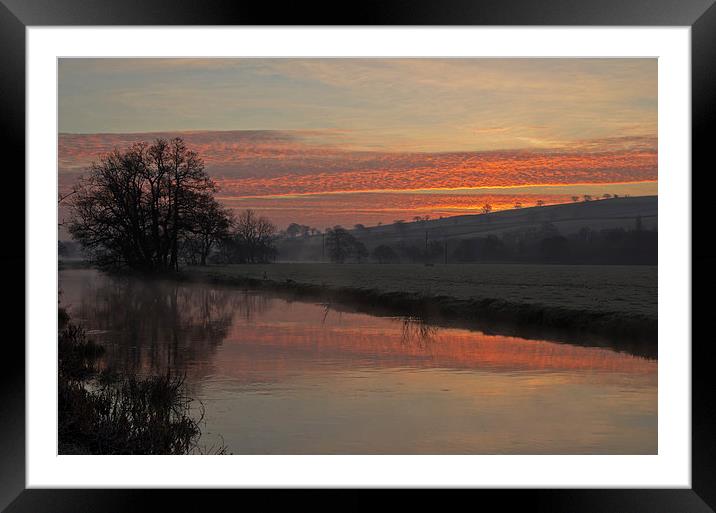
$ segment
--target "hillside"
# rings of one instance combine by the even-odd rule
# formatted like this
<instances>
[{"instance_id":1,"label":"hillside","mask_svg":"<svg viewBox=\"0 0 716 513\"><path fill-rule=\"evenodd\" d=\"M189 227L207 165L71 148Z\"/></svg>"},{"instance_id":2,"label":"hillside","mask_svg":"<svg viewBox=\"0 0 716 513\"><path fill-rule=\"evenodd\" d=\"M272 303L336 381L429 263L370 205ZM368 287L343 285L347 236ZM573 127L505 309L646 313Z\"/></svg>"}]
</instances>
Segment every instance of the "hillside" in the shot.
<instances>
[{"instance_id":1,"label":"hillside","mask_svg":"<svg viewBox=\"0 0 716 513\"><path fill-rule=\"evenodd\" d=\"M635 229L638 217L644 230L655 230L658 223L658 196L639 197L617 198L565 204L523 208L483 214L458 216L424 221L385 225L351 230L352 234L367 246L369 251L379 245L402 246L409 244L425 244L425 239L446 242L451 248L461 240L494 235L502 237L508 234L540 229L548 222L563 236L573 235L586 227L594 231L621 228L627 230ZM326 259L322 255L323 240L321 235L281 240L278 245L280 260L319 261Z\"/></svg>"}]
</instances>

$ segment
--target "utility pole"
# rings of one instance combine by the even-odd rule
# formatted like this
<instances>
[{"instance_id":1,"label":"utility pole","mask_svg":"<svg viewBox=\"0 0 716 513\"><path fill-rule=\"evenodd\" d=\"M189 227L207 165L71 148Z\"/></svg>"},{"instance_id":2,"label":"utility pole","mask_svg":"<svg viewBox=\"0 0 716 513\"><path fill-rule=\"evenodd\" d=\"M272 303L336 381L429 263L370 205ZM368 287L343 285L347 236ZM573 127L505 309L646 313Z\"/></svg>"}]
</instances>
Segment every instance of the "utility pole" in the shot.
<instances>
[{"instance_id":1,"label":"utility pole","mask_svg":"<svg viewBox=\"0 0 716 513\"><path fill-rule=\"evenodd\" d=\"M322 261L325 261L325 233L323 233L322 236Z\"/></svg>"},{"instance_id":2,"label":"utility pole","mask_svg":"<svg viewBox=\"0 0 716 513\"><path fill-rule=\"evenodd\" d=\"M426 254L427 256L428 246L428 230L426 230L425 233L425 248Z\"/></svg>"}]
</instances>

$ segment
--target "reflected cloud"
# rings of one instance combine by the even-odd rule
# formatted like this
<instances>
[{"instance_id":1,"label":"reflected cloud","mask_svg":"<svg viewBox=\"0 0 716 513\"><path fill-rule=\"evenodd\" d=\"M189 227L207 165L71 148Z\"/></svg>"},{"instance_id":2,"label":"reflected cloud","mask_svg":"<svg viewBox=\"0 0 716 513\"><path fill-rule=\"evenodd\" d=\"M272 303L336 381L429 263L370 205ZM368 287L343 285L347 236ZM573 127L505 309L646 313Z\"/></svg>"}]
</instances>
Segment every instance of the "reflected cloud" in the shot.
<instances>
[{"instance_id":1,"label":"reflected cloud","mask_svg":"<svg viewBox=\"0 0 716 513\"><path fill-rule=\"evenodd\" d=\"M656 361L606 349L486 334L462 329L437 327L417 318L382 318L340 309L329 315L330 305L291 301L251 291L211 287L201 284L138 280L133 278L108 277L92 271L63 271L60 284L63 291L62 303L68 305L72 316L96 332L98 337L109 343L108 365L133 371L160 372L168 366L181 370L198 369L207 372L216 365L224 367L223 371L235 376L255 374L264 364L275 365L277 354L285 369L316 365L316 353L341 368L348 369L365 364L392 367L440 367L462 369L491 369L497 371L565 371L574 370L656 376ZM223 354L244 354L241 358L231 359L232 369L225 368L229 361L215 362L217 346L224 346Z\"/></svg>"},{"instance_id":2,"label":"reflected cloud","mask_svg":"<svg viewBox=\"0 0 716 513\"><path fill-rule=\"evenodd\" d=\"M657 446L657 362L605 349L494 335L460 329L437 328L415 318L383 318L342 310L327 316L330 305L299 302L242 290L216 288L205 284L156 282L106 276L88 270L60 272L61 304L68 305L74 321L81 322L107 349L105 364L114 370L147 373L165 373L167 368L186 375L191 395L204 402L212 432L203 433L203 441L210 445L219 432L232 452L261 454L376 453L443 454L552 453L655 453Z\"/></svg>"}]
</instances>

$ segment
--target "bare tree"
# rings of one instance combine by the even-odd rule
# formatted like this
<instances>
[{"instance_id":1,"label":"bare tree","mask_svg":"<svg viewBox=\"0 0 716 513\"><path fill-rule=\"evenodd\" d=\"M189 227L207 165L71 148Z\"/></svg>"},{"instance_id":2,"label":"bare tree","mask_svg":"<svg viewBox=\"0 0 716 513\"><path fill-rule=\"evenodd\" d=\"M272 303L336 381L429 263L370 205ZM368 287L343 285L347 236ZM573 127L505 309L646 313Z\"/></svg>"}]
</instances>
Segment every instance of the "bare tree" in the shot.
<instances>
[{"instance_id":1,"label":"bare tree","mask_svg":"<svg viewBox=\"0 0 716 513\"><path fill-rule=\"evenodd\" d=\"M413 220L422 226L423 226L430 220L430 216L429 215L421 216L418 215L413 218Z\"/></svg>"},{"instance_id":2,"label":"bare tree","mask_svg":"<svg viewBox=\"0 0 716 513\"><path fill-rule=\"evenodd\" d=\"M286 235L291 238L294 238L298 236L301 232L301 227L299 224L295 223L290 223L286 229Z\"/></svg>"},{"instance_id":3,"label":"bare tree","mask_svg":"<svg viewBox=\"0 0 716 513\"><path fill-rule=\"evenodd\" d=\"M350 257L353 251L356 240L347 230L339 225L338 225L326 231L326 239L325 241L329 256L332 262L342 263Z\"/></svg>"},{"instance_id":4,"label":"bare tree","mask_svg":"<svg viewBox=\"0 0 716 513\"><path fill-rule=\"evenodd\" d=\"M270 220L265 217L259 216L251 209L247 209L239 214L236 221L234 234L233 238L238 252L238 260L243 262L252 263L268 262L275 254L274 240L275 238L276 228Z\"/></svg>"},{"instance_id":5,"label":"bare tree","mask_svg":"<svg viewBox=\"0 0 716 513\"><path fill-rule=\"evenodd\" d=\"M230 228L232 223L232 217L230 211L220 206L214 198L209 196L201 196L198 200L201 204L194 214L190 222L190 234L184 241L184 254L187 261L195 264L206 265L208 257L214 247L224 240L229 237Z\"/></svg>"},{"instance_id":6,"label":"bare tree","mask_svg":"<svg viewBox=\"0 0 716 513\"><path fill-rule=\"evenodd\" d=\"M65 194L59 193L58 194L58 205L70 197L74 195L78 192L77 188L73 188L70 192Z\"/></svg>"},{"instance_id":7,"label":"bare tree","mask_svg":"<svg viewBox=\"0 0 716 513\"><path fill-rule=\"evenodd\" d=\"M370 255L364 243L354 238L353 244L352 253L355 258L358 262L361 262Z\"/></svg>"},{"instance_id":8,"label":"bare tree","mask_svg":"<svg viewBox=\"0 0 716 513\"><path fill-rule=\"evenodd\" d=\"M67 199L77 193L77 189L75 186L70 192L65 194L59 193L58 194L58 207ZM58 222L58 226L64 226L65 222L64 217L62 220Z\"/></svg>"},{"instance_id":9,"label":"bare tree","mask_svg":"<svg viewBox=\"0 0 716 513\"><path fill-rule=\"evenodd\" d=\"M180 245L193 234L192 229L203 208L210 204L216 187L205 171L203 163L196 153L188 149L180 137L169 141L159 138L151 145L143 142L135 144L124 151L114 150L90 166L88 177L80 181L71 200L72 220L69 227L70 234L86 249L93 260L102 267L129 267L145 271L178 270Z\"/></svg>"},{"instance_id":10,"label":"bare tree","mask_svg":"<svg viewBox=\"0 0 716 513\"><path fill-rule=\"evenodd\" d=\"M178 270L179 260L178 248L181 234L188 228L183 221L184 214L193 210L199 204L198 197L203 193L216 191L216 187L204 169L203 161L199 158L197 153L188 149L181 138L175 138L170 141L159 139L147 149L151 161L155 162L157 169L163 169L167 176L168 192L168 198L170 205L170 216L173 229L169 231L171 243L169 268ZM152 197L152 202L160 199Z\"/></svg>"}]
</instances>

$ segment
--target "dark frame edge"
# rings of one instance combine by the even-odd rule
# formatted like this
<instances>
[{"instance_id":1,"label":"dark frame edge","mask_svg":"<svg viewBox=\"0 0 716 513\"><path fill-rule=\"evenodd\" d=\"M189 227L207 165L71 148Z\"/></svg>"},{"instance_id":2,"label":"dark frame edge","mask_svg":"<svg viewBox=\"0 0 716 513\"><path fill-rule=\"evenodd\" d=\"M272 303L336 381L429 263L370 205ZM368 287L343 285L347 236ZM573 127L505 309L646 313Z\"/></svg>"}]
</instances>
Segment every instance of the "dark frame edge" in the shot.
<instances>
[{"instance_id":1,"label":"dark frame edge","mask_svg":"<svg viewBox=\"0 0 716 513\"><path fill-rule=\"evenodd\" d=\"M713 188L714 178L708 169L713 166L713 142L712 135L716 129L716 4L712 4L693 24L691 30L692 104L692 334L692 468L692 488L707 504L716 509L716 405L714 390L713 366L716 361L714 348L709 347L705 323L711 313L709 296L716 282L712 270L716 264L716 253L703 238L698 241L693 235L707 228L713 216L708 190ZM694 188L695 169L700 169L699 186ZM693 343L699 331L704 339L701 343Z\"/></svg>"},{"instance_id":2,"label":"dark frame edge","mask_svg":"<svg viewBox=\"0 0 716 513\"><path fill-rule=\"evenodd\" d=\"M0 139L4 153L9 160L5 174L7 181L3 185L13 192L5 197L2 203L2 218L9 221L5 225L8 231L4 236L17 243L18 247L13 249L13 256L3 252L1 258L3 269L13 269L6 276L7 284L14 289L12 299L6 302L4 314L14 333L3 337L4 341L3 368L0 374L0 474L0 510L13 500L25 487L25 335L24 331L25 293L24 283L25 271L25 225L16 221L20 212L25 213L24 193L25 184L25 26L4 4L0 3L0 85L0 96L3 100L0 118ZM19 324L19 333L14 332Z\"/></svg>"},{"instance_id":3,"label":"dark frame edge","mask_svg":"<svg viewBox=\"0 0 716 513\"><path fill-rule=\"evenodd\" d=\"M180 7L172 0L27 0L2 0L25 25L299 25L337 25L341 26L376 25L470 25L529 26L540 25L691 26L708 8L714 0L603 0L599 2L580 0L552 0L540 2L533 0L450 0L437 3L424 0L364 0L352 3L348 10L337 4L284 3L279 7L265 3L230 0L205 0L201 2L183 2Z\"/></svg>"},{"instance_id":4,"label":"dark frame edge","mask_svg":"<svg viewBox=\"0 0 716 513\"><path fill-rule=\"evenodd\" d=\"M713 435L716 424L716 397L713 393L713 350L705 344L692 344L692 489L608 490L484 490L477 493L502 505L538 511L649 511L653 513L679 511L707 512L716 510L716 439ZM13 362L0 372L0 414L2 434L0 438L0 510L7 511L118 511L155 509L158 504L186 511L206 508L206 490L25 490L25 348L11 338L6 361ZM101 24L106 14L84 16L80 10L70 8L73 0L58 0L55 5L69 8L71 15L43 12L35 1L35 11L10 9L0 0L0 94L3 99L0 134L15 169L25 169L25 24L43 20L38 24ZM715 125L716 95L716 4L708 0L705 10L691 6L690 14L699 10L699 15L691 21L692 35L692 168L706 169L712 159L710 134ZM707 277L716 264L716 254L703 242L692 239L692 272L704 278L693 282L692 319L707 319L709 303L696 301L697 295L712 293L716 279ZM703 174L699 179L699 188L692 188L692 216L694 224L706 229L710 213L709 184ZM8 319L24 319L24 273L14 273L11 285L23 291L6 313ZM24 224L7 234L12 240L23 240L21 257L1 258L4 265L25 268ZM669 3L666 15L663 10L659 15L675 21L661 24L684 25L684 12L676 13L680 6ZM535 10L526 9L534 24L570 24L568 20L543 15L540 22ZM24 173L10 187L23 192L14 196L24 214ZM7 219L17 218L18 206L7 200L3 205ZM210 493L227 498L254 492L218 490ZM401 8L385 17L381 23L399 23ZM141 24L140 15L125 12L119 14L123 19L132 18L134 24ZM479 16L458 17L454 8L449 17L468 23ZM488 15L477 20L485 24L496 24ZM253 16L241 16L241 23L254 22ZM153 12L165 14L168 8L165 4ZM642 18L641 25L652 24L648 18ZM220 23L225 25L230 18L224 17ZM702 7L705 0L693 0ZM222 16L220 8L215 14L218 19ZM20 334L24 341L24 322ZM592 24L601 24L596 16ZM112 6L115 14L122 9ZM452 23L438 18L436 22Z\"/></svg>"}]
</instances>

